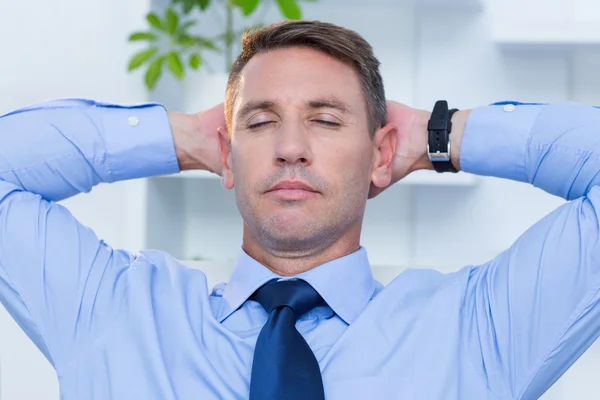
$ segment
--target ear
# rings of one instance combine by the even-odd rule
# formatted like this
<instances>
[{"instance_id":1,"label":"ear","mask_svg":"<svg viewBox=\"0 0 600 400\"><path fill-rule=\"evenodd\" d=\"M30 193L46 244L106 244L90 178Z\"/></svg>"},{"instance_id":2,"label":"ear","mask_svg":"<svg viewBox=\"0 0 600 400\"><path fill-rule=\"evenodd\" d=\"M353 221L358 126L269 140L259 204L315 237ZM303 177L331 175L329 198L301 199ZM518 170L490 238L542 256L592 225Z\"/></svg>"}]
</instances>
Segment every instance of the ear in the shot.
<instances>
[{"instance_id":1,"label":"ear","mask_svg":"<svg viewBox=\"0 0 600 400\"><path fill-rule=\"evenodd\" d=\"M371 180L374 186L384 188L390 184L392 175L392 168L396 150L398 130L397 126L393 123L389 123L376 131L373 140L373 160Z\"/></svg>"},{"instance_id":2,"label":"ear","mask_svg":"<svg viewBox=\"0 0 600 400\"><path fill-rule=\"evenodd\" d=\"M232 165L232 161L231 138L226 128L224 127L218 127L219 139L219 150L222 167L222 185L225 189L230 190L234 187L234 181Z\"/></svg>"}]
</instances>

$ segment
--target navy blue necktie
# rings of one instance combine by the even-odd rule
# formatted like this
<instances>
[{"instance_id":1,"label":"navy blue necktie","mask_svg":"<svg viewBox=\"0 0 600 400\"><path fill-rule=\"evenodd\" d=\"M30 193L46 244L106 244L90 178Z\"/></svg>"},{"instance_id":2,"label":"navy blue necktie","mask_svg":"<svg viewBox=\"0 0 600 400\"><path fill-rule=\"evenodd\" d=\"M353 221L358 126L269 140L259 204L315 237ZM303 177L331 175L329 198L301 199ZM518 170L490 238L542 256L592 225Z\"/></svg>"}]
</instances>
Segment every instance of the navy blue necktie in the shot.
<instances>
[{"instance_id":1,"label":"navy blue necktie","mask_svg":"<svg viewBox=\"0 0 600 400\"><path fill-rule=\"evenodd\" d=\"M323 302L323 298L306 282L299 279L268 283L257 290L250 299L259 302L270 315L265 325L259 334L254 354L250 386L250 400L324 400L324 393L322 379L319 366L315 356L305 340L295 327L296 320L302 315Z\"/></svg>"}]
</instances>

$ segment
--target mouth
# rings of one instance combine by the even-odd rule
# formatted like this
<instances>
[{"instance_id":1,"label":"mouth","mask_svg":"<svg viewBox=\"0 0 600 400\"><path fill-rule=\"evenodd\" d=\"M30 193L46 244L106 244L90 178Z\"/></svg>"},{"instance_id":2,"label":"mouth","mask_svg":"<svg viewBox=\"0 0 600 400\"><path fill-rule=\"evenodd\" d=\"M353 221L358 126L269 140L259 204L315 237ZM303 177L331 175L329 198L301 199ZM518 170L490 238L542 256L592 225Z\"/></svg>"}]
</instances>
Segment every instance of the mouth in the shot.
<instances>
[{"instance_id":1,"label":"mouth","mask_svg":"<svg viewBox=\"0 0 600 400\"><path fill-rule=\"evenodd\" d=\"M278 183L268 190L267 194L279 200L306 200L315 197L319 192L305 182L286 180Z\"/></svg>"}]
</instances>

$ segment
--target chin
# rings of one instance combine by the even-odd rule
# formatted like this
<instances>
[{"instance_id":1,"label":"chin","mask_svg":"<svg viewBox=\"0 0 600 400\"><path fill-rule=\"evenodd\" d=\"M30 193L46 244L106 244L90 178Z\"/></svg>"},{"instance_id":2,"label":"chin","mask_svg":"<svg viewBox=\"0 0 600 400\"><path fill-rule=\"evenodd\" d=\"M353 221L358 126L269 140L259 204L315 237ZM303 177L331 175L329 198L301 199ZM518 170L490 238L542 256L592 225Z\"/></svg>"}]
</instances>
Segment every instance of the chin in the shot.
<instances>
[{"instance_id":1,"label":"chin","mask_svg":"<svg viewBox=\"0 0 600 400\"><path fill-rule=\"evenodd\" d=\"M305 251L316 250L329 245L331 240L331 227L323 223L323 220L317 220L304 215L303 218L298 218L286 216L284 217L280 216L267 220L262 226L261 235L265 243L274 250L285 251Z\"/></svg>"},{"instance_id":2,"label":"chin","mask_svg":"<svg viewBox=\"0 0 600 400\"><path fill-rule=\"evenodd\" d=\"M325 242L319 237L314 235L310 236L304 235L297 235L287 232L284 234L280 234L276 232L270 232L262 238L264 247L274 254L285 254L289 257L290 255L295 254L298 256L305 256L310 254L317 253L328 246L329 242Z\"/></svg>"},{"instance_id":3,"label":"chin","mask_svg":"<svg viewBox=\"0 0 600 400\"><path fill-rule=\"evenodd\" d=\"M315 225L306 219L300 220L285 218L283 219L277 219L269 221L265 226L265 231L269 232L270 236L280 238L283 240L291 240L295 239L300 241L305 240L314 236Z\"/></svg>"},{"instance_id":4,"label":"chin","mask_svg":"<svg viewBox=\"0 0 600 400\"><path fill-rule=\"evenodd\" d=\"M267 223L273 225L277 225L288 228L305 225L311 225L311 219L316 219L315 214L303 209L295 208L293 209L284 209L273 212L269 216L267 213Z\"/></svg>"}]
</instances>

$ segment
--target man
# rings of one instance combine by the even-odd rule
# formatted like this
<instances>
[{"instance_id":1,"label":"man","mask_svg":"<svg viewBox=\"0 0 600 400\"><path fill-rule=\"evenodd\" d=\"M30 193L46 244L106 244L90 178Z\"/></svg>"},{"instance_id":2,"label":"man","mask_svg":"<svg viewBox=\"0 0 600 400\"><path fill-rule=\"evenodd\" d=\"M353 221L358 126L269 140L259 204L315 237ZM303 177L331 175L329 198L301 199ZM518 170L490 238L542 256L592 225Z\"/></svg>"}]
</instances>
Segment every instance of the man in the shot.
<instances>
[{"instance_id":1,"label":"man","mask_svg":"<svg viewBox=\"0 0 600 400\"><path fill-rule=\"evenodd\" d=\"M386 105L382 82L370 45L353 32L326 23L299 21L269 26L243 38L243 49L231 72L225 104L195 115L167 113L158 105L124 107L80 100L57 101L15 111L0 118L0 299L57 370L63 399L534 399L539 397L600 334L599 142L596 136L600 110L580 105L496 105L452 113L450 166L432 147L445 146L448 111L441 103L434 115L390 102ZM526 181L571 201L531 227L512 247L485 265L465 267L452 275L418 269L401 274L385 288L373 280L365 250L360 245L361 222L367 200L416 169L432 169L432 157L438 169L462 169L466 172ZM184 267L167 253L149 250L138 255L110 248L54 201L88 190L99 183L179 172L184 169L205 169L221 174L224 188L234 189L244 224L242 251L227 287L209 294L204 274Z\"/></svg>"}]
</instances>

